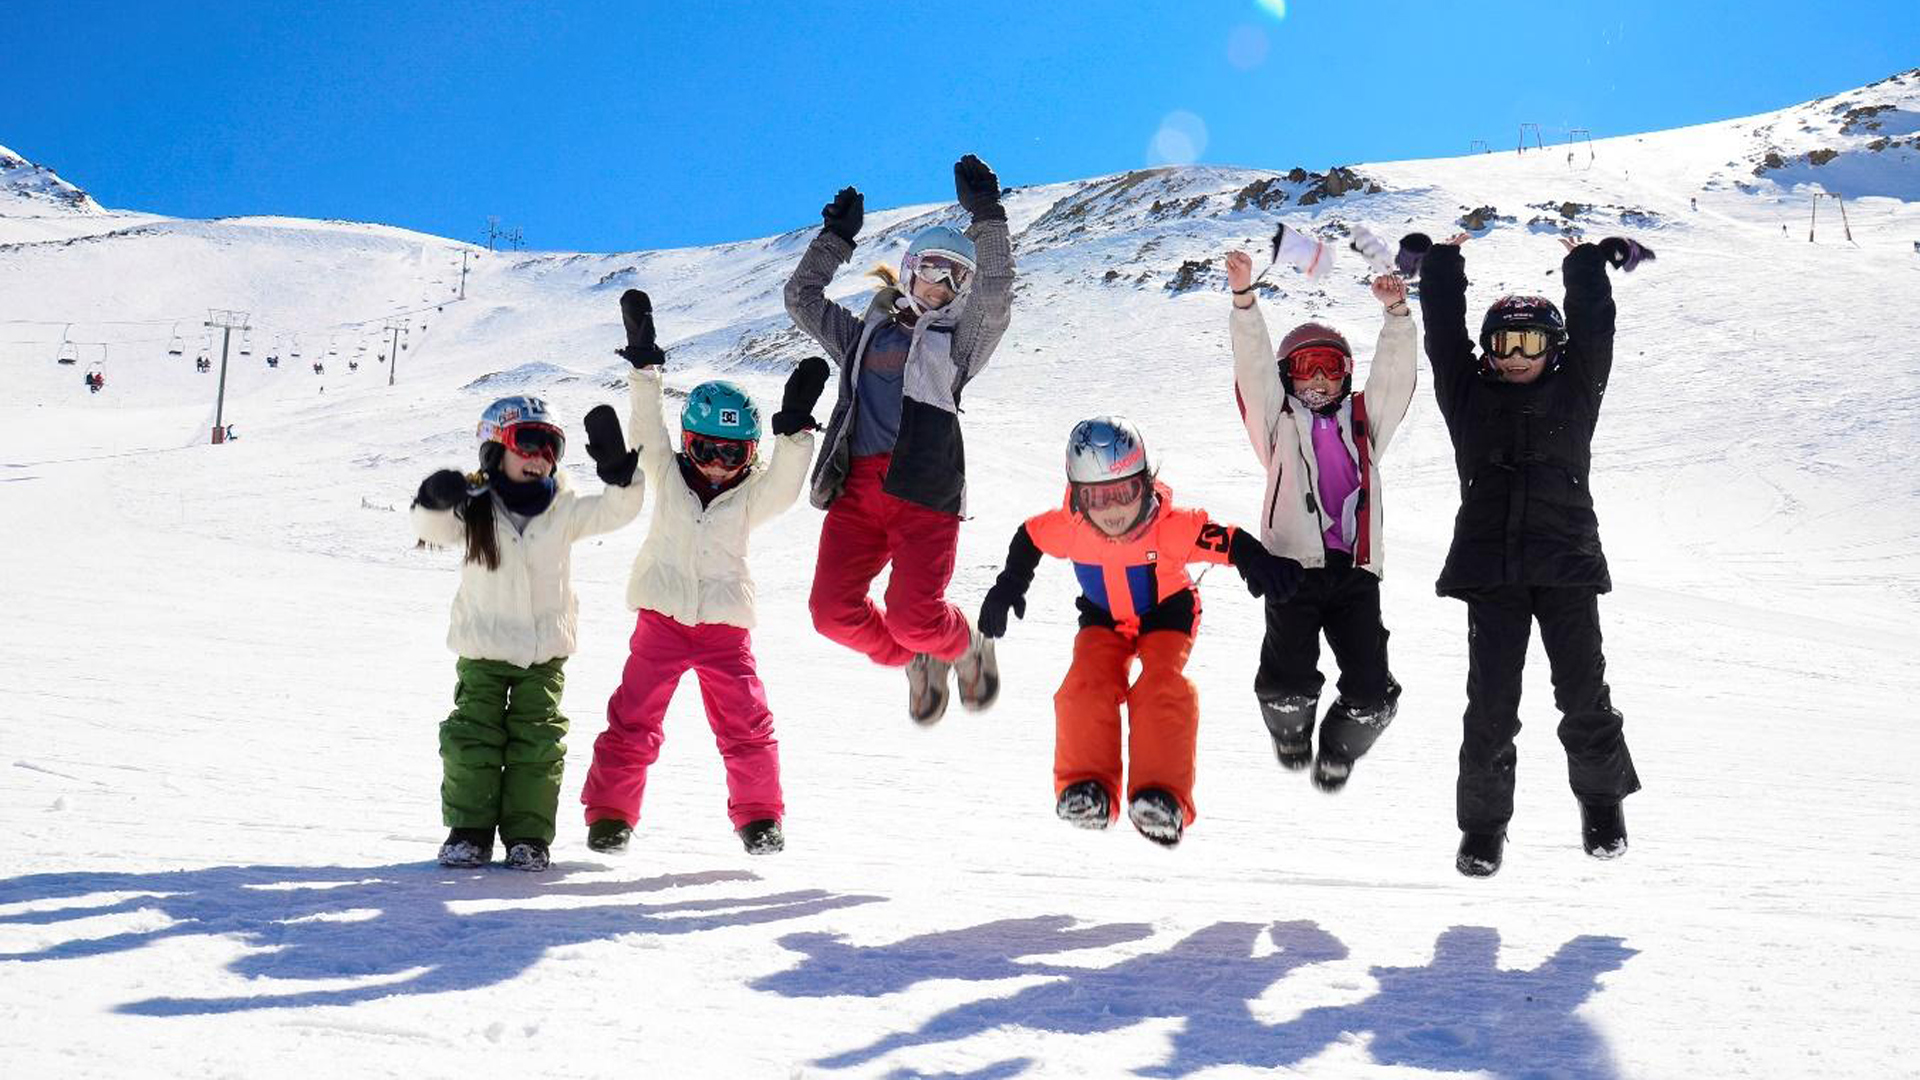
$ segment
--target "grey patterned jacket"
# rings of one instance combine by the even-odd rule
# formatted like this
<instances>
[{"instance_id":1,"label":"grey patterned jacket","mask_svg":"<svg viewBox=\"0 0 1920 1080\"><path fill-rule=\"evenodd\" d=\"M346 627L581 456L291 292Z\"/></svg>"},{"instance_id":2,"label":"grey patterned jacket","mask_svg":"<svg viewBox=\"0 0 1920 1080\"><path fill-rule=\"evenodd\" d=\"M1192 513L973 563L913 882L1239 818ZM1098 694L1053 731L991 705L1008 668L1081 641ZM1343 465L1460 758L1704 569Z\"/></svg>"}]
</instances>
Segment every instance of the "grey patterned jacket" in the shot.
<instances>
[{"instance_id":1,"label":"grey patterned jacket","mask_svg":"<svg viewBox=\"0 0 1920 1080\"><path fill-rule=\"evenodd\" d=\"M975 221L966 232L976 245L978 267L969 290L954 303L920 318L913 330L903 378L901 423L883 490L894 496L944 513L964 513L965 463L958 414L962 389L986 364L1009 325L1014 271L1008 228L1004 221ZM851 432L860 366L873 333L890 317L895 291L883 288L861 317L826 297L824 291L837 268L851 258L854 245L823 228L811 243L784 290L785 307L796 323L822 345L839 366L838 395L811 482L811 502L823 510L840 494L850 467Z\"/></svg>"}]
</instances>

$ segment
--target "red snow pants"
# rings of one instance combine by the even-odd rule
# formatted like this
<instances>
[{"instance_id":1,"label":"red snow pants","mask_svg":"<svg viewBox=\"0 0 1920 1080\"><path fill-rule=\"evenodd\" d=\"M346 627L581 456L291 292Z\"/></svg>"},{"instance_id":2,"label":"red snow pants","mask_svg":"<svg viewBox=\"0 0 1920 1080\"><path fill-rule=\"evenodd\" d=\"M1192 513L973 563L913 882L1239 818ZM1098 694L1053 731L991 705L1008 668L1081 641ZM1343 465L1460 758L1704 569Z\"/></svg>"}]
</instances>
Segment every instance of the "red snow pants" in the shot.
<instances>
[{"instance_id":1,"label":"red snow pants","mask_svg":"<svg viewBox=\"0 0 1920 1080\"><path fill-rule=\"evenodd\" d=\"M621 682L607 705L608 727L595 741L593 758L581 797L588 823L611 817L637 824L649 766L657 759L664 735L663 719L681 676L691 667L697 676L706 712L725 765L729 818L735 828L757 819L781 819L784 809L779 773L778 749L764 687L757 676L748 630L723 624L687 625L645 608L639 612Z\"/></svg>"},{"instance_id":2,"label":"red snow pants","mask_svg":"<svg viewBox=\"0 0 1920 1080\"><path fill-rule=\"evenodd\" d=\"M900 499L881 490L891 455L880 454L853 458L843 491L829 506L822 529L809 605L814 625L824 637L864 654L880 665L903 667L919 652L950 662L966 651L971 629L965 614L943 597L954 571L960 518ZM892 568L882 608L867 596L870 585L891 560Z\"/></svg>"},{"instance_id":3,"label":"red snow pants","mask_svg":"<svg viewBox=\"0 0 1920 1080\"><path fill-rule=\"evenodd\" d=\"M1198 691L1183 672L1194 638L1175 630L1150 631L1135 638L1105 627L1086 627L1075 636L1071 667L1055 696L1056 730L1054 785L1056 797L1070 785L1090 778L1103 784L1111 797L1124 792L1127 800L1144 788L1161 787L1180 803L1188 825L1196 818L1191 794L1194 783L1198 717ZM1127 709L1126 757L1130 762L1130 776L1123 787L1121 705ZM1142 665L1138 679L1128 680L1136 655ZM1122 800L1115 799L1112 811L1117 818Z\"/></svg>"}]
</instances>

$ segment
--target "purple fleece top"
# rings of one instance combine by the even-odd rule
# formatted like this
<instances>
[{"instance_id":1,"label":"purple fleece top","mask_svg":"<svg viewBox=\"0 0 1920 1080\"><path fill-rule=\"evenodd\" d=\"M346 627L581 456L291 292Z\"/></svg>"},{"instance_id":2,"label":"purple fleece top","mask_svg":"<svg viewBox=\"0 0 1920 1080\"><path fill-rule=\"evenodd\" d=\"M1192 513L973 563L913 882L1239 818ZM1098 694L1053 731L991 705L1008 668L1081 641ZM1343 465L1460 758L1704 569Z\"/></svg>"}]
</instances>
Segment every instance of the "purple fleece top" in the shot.
<instances>
[{"instance_id":1,"label":"purple fleece top","mask_svg":"<svg viewBox=\"0 0 1920 1080\"><path fill-rule=\"evenodd\" d=\"M1353 541L1345 535L1346 508L1348 501L1358 489L1360 480L1357 464L1348 451L1335 418L1315 412L1312 422L1312 440L1318 471L1318 492L1321 505L1332 522L1323 533L1326 547L1353 554Z\"/></svg>"}]
</instances>

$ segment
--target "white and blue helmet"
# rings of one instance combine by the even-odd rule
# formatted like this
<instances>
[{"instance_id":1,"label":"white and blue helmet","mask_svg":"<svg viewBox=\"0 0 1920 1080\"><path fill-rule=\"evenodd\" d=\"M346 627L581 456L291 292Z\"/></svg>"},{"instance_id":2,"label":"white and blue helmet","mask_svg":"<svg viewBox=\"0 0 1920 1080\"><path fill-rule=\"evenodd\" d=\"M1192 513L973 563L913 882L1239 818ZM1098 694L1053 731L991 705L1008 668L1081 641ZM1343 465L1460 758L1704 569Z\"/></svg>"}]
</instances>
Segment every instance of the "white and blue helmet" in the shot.
<instances>
[{"instance_id":1,"label":"white and blue helmet","mask_svg":"<svg viewBox=\"0 0 1920 1080\"><path fill-rule=\"evenodd\" d=\"M968 289L977 266L977 254L974 242L958 229L945 225L935 225L922 230L912 240L901 260L899 275L904 296L918 314L927 310L914 294L912 283L916 275L947 284L957 298Z\"/></svg>"}]
</instances>

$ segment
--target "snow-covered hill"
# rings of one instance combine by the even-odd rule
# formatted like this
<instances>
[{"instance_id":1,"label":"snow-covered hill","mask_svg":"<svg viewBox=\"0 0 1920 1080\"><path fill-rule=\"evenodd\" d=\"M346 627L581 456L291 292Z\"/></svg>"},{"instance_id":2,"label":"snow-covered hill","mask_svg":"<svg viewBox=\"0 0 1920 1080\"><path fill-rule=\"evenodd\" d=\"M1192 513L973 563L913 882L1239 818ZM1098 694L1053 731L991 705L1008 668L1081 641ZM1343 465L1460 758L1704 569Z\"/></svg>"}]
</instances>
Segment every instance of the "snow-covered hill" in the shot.
<instances>
[{"instance_id":1,"label":"snow-covered hill","mask_svg":"<svg viewBox=\"0 0 1920 1080\"><path fill-rule=\"evenodd\" d=\"M1242 1075L1277 1066L1314 1076L1911 1075L1902 1036L1920 997L1912 702L1920 695L1920 490L1905 460L1920 439L1920 71L1770 114L1686 129L1448 159L1273 170L1198 165L1016 188L1007 199L1021 275L1013 329L965 404L975 491L953 595L977 603L1019 519L1058 502L1060 446L1073 419L1118 410L1141 421L1178 496L1233 521L1253 516L1262 485L1233 410L1222 252L1262 246L1277 220L1326 237L1467 229L1473 306L1520 287L1557 295L1558 237L1638 236L1660 259L1615 281L1621 332L1593 478L1617 589L1604 603L1614 690L1648 789L1627 804L1635 850L1609 866L1579 853L1542 656L1529 665L1519 816L1502 876L1469 883L1452 872L1452 781L1465 663L1463 609L1431 594L1458 496L1445 434L1424 389L1385 463L1392 561L1384 591L1403 715L1338 798L1276 769L1250 694L1261 612L1228 574L1207 579L1207 621L1190 670L1202 689L1201 820L1178 851L1062 827L1050 817L1051 694L1069 651L1071 575L1048 566L1001 652L1009 693L994 711L919 731L904 719L902 681L822 642L804 609L820 515L801 507L755 538L764 627L754 633L787 765L790 850L749 864L725 826L718 768L692 686L683 686L633 854L593 858L565 825L548 878L438 872L435 733L452 674L442 646L453 556L414 551L402 511L425 471L469 462L478 411L504 392L541 392L570 420L625 394L616 297L631 286L653 294L678 390L723 372L772 402L792 361L816 350L783 314L779 290L816 225L804 202L789 233L710 247L608 254L502 252L381 225L262 217L193 221L102 208L57 177L0 150L0 357L16 407L0 434L0 508L8 558L0 807L17 845L0 903L0 1054L23 1075L454 1072L472 1047L525 1074L788 1076ZM620 600L639 525L578 550L583 650L570 664L568 800L576 794L631 625ZM1379 319L1355 255L1315 285L1276 269L1270 320L1329 319L1365 350ZM875 211L833 294L853 304L919 227L961 217L948 203ZM223 415L239 441L208 446L219 372L209 308L250 313L228 356Z\"/></svg>"}]
</instances>

